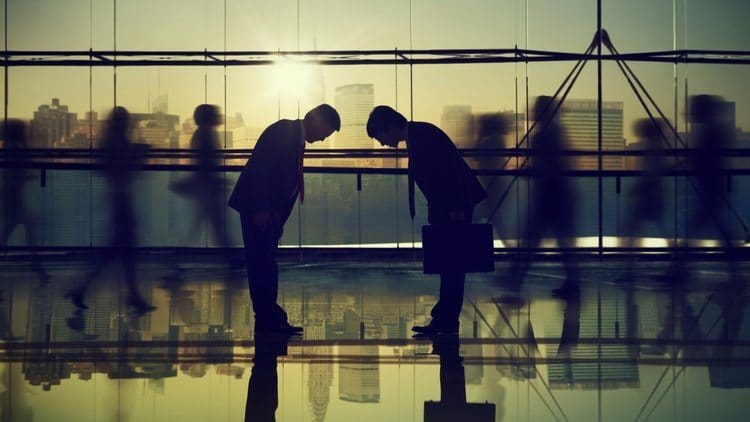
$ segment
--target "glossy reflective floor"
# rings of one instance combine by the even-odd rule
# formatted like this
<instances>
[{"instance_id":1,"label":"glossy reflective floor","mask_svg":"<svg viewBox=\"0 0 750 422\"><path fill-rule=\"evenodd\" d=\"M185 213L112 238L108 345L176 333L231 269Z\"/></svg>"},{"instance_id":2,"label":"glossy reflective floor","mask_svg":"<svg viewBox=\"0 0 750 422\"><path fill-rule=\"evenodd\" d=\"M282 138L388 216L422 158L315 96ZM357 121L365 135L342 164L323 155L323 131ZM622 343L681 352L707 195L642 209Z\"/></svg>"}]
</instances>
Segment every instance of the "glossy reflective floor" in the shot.
<instances>
[{"instance_id":1,"label":"glossy reflective floor","mask_svg":"<svg viewBox=\"0 0 750 422\"><path fill-rule=\"evenodd\" d=\"M347 261L323 262L318 258L282 259L280 300L293 322L306 328L302 338L255 337L251 309L242 269L227 269L219 257L167 255L142 258L137 265L141 293L158 309L145 316L136 316L126 305L117 265L110 266L86 298L91 309L78 314L64 293L83 279L92 262L78 258L47 259L43 265L52 278L44 285L28 262L8 259L0 263L0 335L2 339L0 370L0 408L3 421L160 421L165 420L392 421L582 421L743 420L750 409L750 328L747 323L746 287L750 272L743 264L729 278L725 262L691 262L678 283L662 281L668 262L638 262L632 280L621 282L623 262L593 261L582 264L582 294L559 299L550 294L566 278L559 262L536 262L525 280L521 301L511 301L499 282L508 265L499 261L495 274L469 274L459 337L411 339L410 326L425 323L437 298L438 277L421 274L421 263L390 260L360 263L355 255Z\"/></svg>"}]
</instances>

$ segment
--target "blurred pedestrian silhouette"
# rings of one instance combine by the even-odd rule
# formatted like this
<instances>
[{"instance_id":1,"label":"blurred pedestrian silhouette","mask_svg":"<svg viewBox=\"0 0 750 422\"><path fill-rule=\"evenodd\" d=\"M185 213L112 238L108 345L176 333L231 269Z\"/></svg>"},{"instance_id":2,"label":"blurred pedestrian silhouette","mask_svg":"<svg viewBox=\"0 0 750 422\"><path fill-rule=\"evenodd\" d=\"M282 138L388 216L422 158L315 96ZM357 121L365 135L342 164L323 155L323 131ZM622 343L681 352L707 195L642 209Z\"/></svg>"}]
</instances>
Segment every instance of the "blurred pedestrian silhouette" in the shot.
<instances>
[{"instance_id":1,"label":"blurred pedestrian silhouette","mask_svg":"<svg viewBox=\"0 0 750 422\"><path fill-rule=\"evenodd\" d=\"M23 226L27 246L34 247L41 246L41 239L39 219L28 205L27 200L26 183L34 179L25 166L31 162L27 157L22 155L28 148L28 129L23 121L16 119L7 119L0 124L0 134L4 142L4 149L12 154L11 158L13 166L5 168L5 179L3 197L4 214L3 245L7 245L8 240L17 227ZM32 252L31 265L32 269L37 275L42 284L46 284L51 277L42 264L40 256Z\"/></svg>"},{"instance_id":2,"label":"blurred pedestrian silhouette","mask_svg":"<svg viewBox=\"0 0 750 422\"><path fill-rule=\"evenodd\" d=\"M249 288L255 314L255 332L301 332L302 328L289 325L286 312L277 304L278 288L278 270L276 255L283 228L299 196L301 203L304 199L303 158L305 144L321 141L341 128L340 117L334 108L324 103L309 111L302 120L281 120L268 127L261 135L231 194L228 205L240 213L247 267Z\"/></svg>"},{"instance_id":3,"label":"blurred pedestrian silhouette","mask_svg":"<svg viewBox=\"0 0 750 422\"><path fill-rule=\"evenodd\" d=\"M529 172L531 180L530 201L524 239L520 244L530 251L540 246L543 236L548 232L552 232L561 251L562 258L566 273L566 280L562 286L554 291L554 295L577 294L579 287L578 267L571 256L569 250L575 246L575 208L579 195L566 172L571 168L569 160L563 153L570 148L564 130L559 122L558 115L554 111L557 105L550 96L541 96L536 99L533 109L533 118L537 121L534 131L529 138ZM505 280L506 285L515 295L519 289L532 263L531 252L513 261Z\"/></svg>"},{"instance_id":4,"label":"blurred pedestrian silhouette","mask_svg":"<svg viewBox=\"0 0 750 422\"><path fill-rule=\"evenodd\" d=\"M286 356L290 336L283 334L274 333L255 336L255 355L248 388L245 412L245 421L271 422L275 420L275 413L278 406L278 388L277 357Z\"/></svg>"},{"instance_id":5,"label":"blurred pedestrian silhouette","mask_svg":"<svg viewBox=\"0 0 750 422\"><path fill-rule=\"evenodd\" d=\"M100 166L108 187L107 198L110 209L110 243L103 255L99 257L91 270L86 276L83 284L67 292L66 297L71 299L74 305L82 310L88 308L84 301L86 293L92 282L97 278L108 263L119 260L122 267L128 291L126 301L127 305L133 307L137 314L144 314L156 309L145 301L138 289L136 281L136 220L132 196L132 186L135 175L134 168L143 160L145 145L134 144L129 140L130 116L126 109L118 106L113 109L107 120L101 144L101 156Z\"/></svg>"},{"instance_id":6,"label":"blurred pedestrian silhouette","mask_svg":"<svg viewBox=\"0 0 750 422\"><path fill-rule=\"evenodd\" d=\"M409 163L409 197L410 215L414 217L414 207L413 182L419 187L427 201L428 211L428 223L433 224L453 225L471 223L474 207L486 197L485 191L448 136L435 125L425 122L409 122L397 111L387 106L382 105L374 108L368 118L367 127L368 136L377 140L382 145L396 148L401 141L406 141ZM431 310L432 320L427 326L415 326L411 329L419 334L458 333L459 317L463 302L465 274L457 271L441 273L439 302Z\"/></svg>"},{"instance_id":7,"label":"blurred pedestrian silhouette","mask_svg":"<svg viewBox=\"0 0 750 422\"><path fill-rule=\"evenodd\" d=\"M476 130L475 143L474 147L479 150L480 155L476 160L476 170L503 170L506 159L497 153L489 151L505 148L505 136L509 133L510 125L506 115L501 113L489 113L476 116ZM487 194L487 199L479 203L476 208L477 221L491 223L496 234L507 248L509 238L501 211L494 209L507 189L508 184L501 175L487 175L478 177Z\"/></svg>"},{"instance_id":8,"label":"blurred pedestrian silhouette","mask_svg":"<svg viewBox=\"0 0 750 422\"><path fill-rule=\"evenodd\" d=\"M629 249L636 246L635 240L642 235L640 231L649 224L657 227L662 238L669 238L669 233L663 223L664 197L663 179L668 167L663 134L667 133L665 123L660 119L643 118L634 123L634 133L638 140L634 145L644 153L638 157L636 168L643 173L636 179L627 194L632 204L632 209L627 213L623 227L623 231L625 238L624 246ZM629 250L625 270L618 280L628 282L633 279L636 256L633 252Z\"/></svg>"},{"instance_id":9,"label":"blurred pedestrian silhouette","mask_svg":"<svg viewBox=\"0 0 750 422\"><path fill-rule=\"evenodd\" d=\"M726 168L725 150L730 147L733 128L728 127L726 112L726 103L720 96L706 95L696 95L690 99L689 110L691 129L689 136L689 144L694 150L691 168L695 173L693 180L696 190L696 200L694 206L691 210L687 226L690 230L697 230L707 227L715 227L724 246L728 248L732 246L731 233L724 214L729 203L726 194L726 175L722 173ZM691 233L685 235L690 238Z\"/></svg>"},{"instance_id":10,"label":"blurred pedestrian silhouette","mask_svg":"<svg viewBox=\"0 0 750 422\"><path fill-rule=\"evenodd\" d=\"M424 406L424 422L471 421L488 422L495 421L495 403L467 403L465 372L462 358L459 353L459 336L437 336L432 338L433 344L432 354L438 355L440 360L440 401L425 401Z\"/></svg>"},{"instance_id":11,"label":"blurred pedestrian silhouette","mask_svg":"<svg viewBox=\"0 0 750 422\"><path fill-rule=\"evenodd\" d=\"M732 236L726 212L732 206L727 195L727 179L724 171L727 166L725 150L730 147L733 128L729 127L726 102L719 96L701 94L691 97L689 101L688 118L691 126L688 138L688 145L692 149L687 169L693 172L688 181L694 199L688 208L686 219L685 247L690 247L690 240L700 236L702 230L715 230L723 247L728 251L727 265L730 279L737 277L737 264L734 252ZM669 282L684 282L689 275L687 249L679 249L680 254L674 259L665 277Z\"/></svg>"},{"instance_id":12,"label":"blurred pedestrian silhouette","mask_svg":"<svg viewBox=\"0 0 750 422\"><path fill-rule=\"evenodd\" d=\"M219 151L220 147L218 134L215 128L223 123L223 118L218 107L210 104L200 104L194 111L193 118L198 127L192 136L190 144L190 148L197 153L195 163L198 168L192 175L173 184L169 187L177 193L188 198L194 202L194 220L190 232L189 239L193 238L201 231L204 221L207 221L219 246L227 249L230 245L228 234L226 230L225 207L225 194L227 185L222 173L217 169L221 162Z\"/></svg>"}]
</instances>

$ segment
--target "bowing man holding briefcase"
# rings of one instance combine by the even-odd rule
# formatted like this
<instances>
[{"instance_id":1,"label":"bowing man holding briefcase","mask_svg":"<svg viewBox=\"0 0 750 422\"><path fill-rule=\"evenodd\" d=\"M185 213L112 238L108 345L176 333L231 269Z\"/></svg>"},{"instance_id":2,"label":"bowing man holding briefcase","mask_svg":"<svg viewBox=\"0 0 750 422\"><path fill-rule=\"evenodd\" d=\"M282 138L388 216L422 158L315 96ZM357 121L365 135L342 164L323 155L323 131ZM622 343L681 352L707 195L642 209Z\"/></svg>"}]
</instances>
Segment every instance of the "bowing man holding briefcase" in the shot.
<instances>
[{"instance_id":1,"label":"bowing man holding briefcase","mask_svg":"<svg viewBox=\"0 0 750 422\"><path fill-rule=\"evenodd\" d=\"M406 142L409 161L409 202L411 218L415 216L414 199L414 182L418 186L426 198L428 206L428 222L435 227L425 226L423 235L426 273L437 272L441 277L439 302L431 310L432 321L426 326L416 326L411 329L420 334L453 334L458 332L459 318L463 300L466 266L455 259L460 250L454 248L438 269L431 269L428 263L429 248L427 237L431 234L429 229L443 228L439 248L444 253L449 249L446 240L454 235L471 232L475 225L471 225L473 208L486 197L486 193L448 136L433 124L425 122L407 122L404 116L388 106L381 105L374 108L368 118L367 134L383 145L395 148L402 141ZM492 256L492 230L490 225L486 225L489 230L489 238L483 244Z\"/></svg>"}]
</instances>

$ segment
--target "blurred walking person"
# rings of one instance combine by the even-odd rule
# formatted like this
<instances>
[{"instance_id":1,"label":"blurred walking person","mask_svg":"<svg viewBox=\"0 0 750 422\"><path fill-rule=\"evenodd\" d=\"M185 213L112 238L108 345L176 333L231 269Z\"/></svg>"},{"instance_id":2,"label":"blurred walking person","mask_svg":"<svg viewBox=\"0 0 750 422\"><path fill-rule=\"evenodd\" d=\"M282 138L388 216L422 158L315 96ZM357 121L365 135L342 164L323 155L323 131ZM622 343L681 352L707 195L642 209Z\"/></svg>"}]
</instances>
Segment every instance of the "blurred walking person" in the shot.
<instances>
[{"instance_id":1,"label":"blurred walking person","mask_svg":"<svg viewBox=\"0 0 750 422\"><path fill-rule=\"evenodd\" d=\"M130 114L125 108L117 106L113 109L106 122L101 147L102 157L100 164L108 189L107 195L110 208L110 243L103 256L99 257L90 272L86 275L84 283L79 287L69 290L66 295L78 309L89 309L84 300L87 290L109 262L119 260L122 266L127 288L126 303L135 310L136 314L144 314L156 309L146 302L139 291L136 280L136 219L133 203L132 185L135 177L134 167L143 159L143 145L131 143L129 137L130 125Z\"/></svg>"}]
</instances>

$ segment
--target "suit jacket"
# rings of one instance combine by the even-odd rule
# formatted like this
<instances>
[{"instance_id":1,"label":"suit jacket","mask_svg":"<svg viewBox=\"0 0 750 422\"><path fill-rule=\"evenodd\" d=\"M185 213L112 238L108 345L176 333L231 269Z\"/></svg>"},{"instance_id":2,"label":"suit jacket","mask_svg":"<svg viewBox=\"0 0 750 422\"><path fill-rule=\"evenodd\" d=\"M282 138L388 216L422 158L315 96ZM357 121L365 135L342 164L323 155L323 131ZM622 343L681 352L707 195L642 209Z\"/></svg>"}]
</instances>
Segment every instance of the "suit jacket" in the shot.
<instances>
[{"instance_id":1,"label":"suit jacket","mask_svg":"<svg viewBox=\"0 0 750 422\"><path fill-rule=\"evenodd\" d=\"M450 139L441 129L432 124L424 122L409 122L408 127L408 136L407 143L409 158L409 169L416 184L425 196L431 214L435 212L444 213L453 210L461 210L470 209L487 197L486 193L483 188Z\"/></svg>"},{"instance_id":2,"label":"suit jacket","mask_svg":"<svg viewBox=\"0 0 750 422\"><path fill-rule=\"evenodd\" d=\"M301 157L304 150L304 143L302 129L300 120L280 120L267 128L261 135L237 182L228 202L229 206L240 212L253 212L259 210L268 210L279 215L287 216L293 207L299 192L299 179L302 163Z\"/></svg>"}]
</instances>

